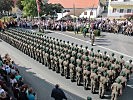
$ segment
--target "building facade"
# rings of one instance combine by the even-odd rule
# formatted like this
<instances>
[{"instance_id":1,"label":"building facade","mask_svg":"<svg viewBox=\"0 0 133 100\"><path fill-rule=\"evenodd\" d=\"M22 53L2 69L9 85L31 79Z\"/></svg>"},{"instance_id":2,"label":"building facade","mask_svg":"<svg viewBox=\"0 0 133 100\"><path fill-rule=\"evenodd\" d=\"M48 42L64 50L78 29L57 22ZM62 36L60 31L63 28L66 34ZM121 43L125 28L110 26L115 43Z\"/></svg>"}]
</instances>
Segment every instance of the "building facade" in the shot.
<instances>
[{"instance_id":1,"label":"building facade","mask_svg":"<svg viewBox=\"0 0 133 100\"><path fill-rule=\"evenodd\" d=\"M68 10L72 10L73 9L72 13L73 11L72 15L76 15L77 17L84 18L82 17L87 18L95 18L101 14L101 13L104 9L102 5L101 5L99 0L48 0L48 3L53 3L51 4L60 3L64 8L64 9ZM74 14L74 10L75 8L75 12Z\"/></svg>"},{"instance_id":2,"label":"building facade","mask_svg":"<svg viewBox=\"0 0 133 100\"><path fill-rule=\"evenodd\" d=\"M133 0L109 0L108 9L108 17L122 17L127 14L133 14Z\"/></svg>"}]
</instances>

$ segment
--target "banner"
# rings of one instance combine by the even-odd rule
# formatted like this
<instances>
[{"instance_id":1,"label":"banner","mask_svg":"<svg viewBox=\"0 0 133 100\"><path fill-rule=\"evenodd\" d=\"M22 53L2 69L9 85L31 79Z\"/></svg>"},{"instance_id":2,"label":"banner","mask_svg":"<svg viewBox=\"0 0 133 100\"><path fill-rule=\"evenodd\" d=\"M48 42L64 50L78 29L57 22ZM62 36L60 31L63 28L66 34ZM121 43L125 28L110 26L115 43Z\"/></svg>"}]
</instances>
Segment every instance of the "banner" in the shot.
<instances>
[{"instance_id":1,"label":"banner","mask_svg":"<svg viewBox=\"0 0 133 100\"><path fill-rule=\"evenodd\" d=\"M41 11L40 6L41 0L36 0L37 8L37 10L40 14Z\"/></svg>"}]
</instances>

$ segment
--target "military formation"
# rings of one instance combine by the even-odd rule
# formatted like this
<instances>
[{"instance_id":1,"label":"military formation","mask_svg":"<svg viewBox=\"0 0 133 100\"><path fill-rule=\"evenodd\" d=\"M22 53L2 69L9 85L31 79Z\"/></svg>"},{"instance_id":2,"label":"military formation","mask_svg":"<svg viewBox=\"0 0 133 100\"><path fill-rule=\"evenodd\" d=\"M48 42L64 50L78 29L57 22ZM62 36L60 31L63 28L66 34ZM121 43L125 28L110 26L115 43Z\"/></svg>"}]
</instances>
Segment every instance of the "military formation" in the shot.
<instances>
[{"instance_id":1,"label":"military formation","mask_svg":"<svg viewBox=\"0 0 133 100\"><path fill-rule=\"evenodd\" d=\"M1 39L7 42L11 45L18 49L35 60L41 63L50 69L59 73L67 79L71 79L71 82L76 82L78 86L82 84L85 90L90 89L93 94L99 91L99 97L103 99L106 92L107 91L111 91L111 100L117 100L119 95L122 95L122 92L125 87L127 82L130 78L133 69L132 60L131 61L130 59L128 64L122 59L125 58L121 55L118 59L115 58L115 54L113 52L112 54L108 56L106 51L102 54L99 49L95 53L92 47L90 51L87 46L84 49L82 45L78 46L78 44L70 43L69 41L65 41L46 36L46 35L39 34L27 31L20 29L8 29L7 31L0 33L0 35Z\"/></svg>"}]
</instances>

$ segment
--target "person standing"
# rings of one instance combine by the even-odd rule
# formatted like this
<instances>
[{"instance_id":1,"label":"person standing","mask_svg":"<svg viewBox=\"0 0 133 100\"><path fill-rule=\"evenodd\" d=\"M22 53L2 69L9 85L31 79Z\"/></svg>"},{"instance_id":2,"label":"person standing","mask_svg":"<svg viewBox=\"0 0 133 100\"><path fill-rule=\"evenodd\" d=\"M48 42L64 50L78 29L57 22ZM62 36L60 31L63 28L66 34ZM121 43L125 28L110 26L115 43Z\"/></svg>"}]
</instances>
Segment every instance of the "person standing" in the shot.
<instances>
[{"instance_id":1,"label":"person standing","mask_svg":"<svg viewBox=\"0 0 133 100\"><path fill-rule=\"evenodd\" d=\"M91 37L91 44L93 47L95 39L95 35L94 32L92 32Z\"/></svg>"},{"instance_id":2,"label":"person standing","mask_svg":"<svg viewBox=\"0 0 133 100\"><path fill-rule=\"evenodd\" d=\"M56 83L55 88L54 87L51 94L52 95L50 96L56 100L63 100L63 99L67 100L67 96L66 98L65 94L61 88L60 90L58 83L57 85Z\"/></svg>"}]
</instances>

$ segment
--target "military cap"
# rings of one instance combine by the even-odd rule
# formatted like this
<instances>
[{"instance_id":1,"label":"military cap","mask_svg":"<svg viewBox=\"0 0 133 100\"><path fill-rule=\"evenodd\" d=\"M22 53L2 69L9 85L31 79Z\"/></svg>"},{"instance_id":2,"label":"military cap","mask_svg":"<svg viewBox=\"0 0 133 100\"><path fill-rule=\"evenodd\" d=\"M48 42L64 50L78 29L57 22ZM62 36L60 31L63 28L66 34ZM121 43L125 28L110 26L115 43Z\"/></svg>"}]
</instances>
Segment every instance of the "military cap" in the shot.
<instances>
[{"instance_id":1,"label":"military cap","mask_svg":"<svg viewBox=\"0 0 133 100\"><path fill-rule=\"evenodd\" d=\"M66 42L69 44L69 41Z\"/></svg>"},{"instance_id":2,"label":"military cap","mask_svg":"<svg viewBox=\"0 0 133 100\"><path fill-rule=\"evenodd\" d=\"M96 73L97 71L97 69L94 69L93 72Z\"/></svg>"},{"instance_id":3,"label":"military cap","mask_svg":"<svg viewBox=\"0 0 133 100\"><path fill-rule=\"evenodd\" d=\"M88 46L84 47L87 49L88 49Z\"/></svg>"},{"instance_id":4,"label":"military cap","mask_svg":"<svg viewBox=\"0 0 133 100\"><path fill-rule=\"evenodd\" d=\"M55 38L52 39L55 40Z\"/></svg>"},{"instance_id":5,"label":"military cap","mask_svg":"<svg viewBox=\"0 0 133 100\"><path fill-rule=\"evenodd\" d=\"M94 57L94 53L93 52L91 56Z\"/></svg>"},{"instance_id":6,"label":"military cap","mask_svg":"<svg viewBox=\"0 0 133 100\"><path fill-rule=\"evenodd\" d=\"M119 61L116 61L116 64L119 64Z\"/></svg>"},{"instance_id":7,"label":"military cap","mask_svg":"<svg viewBox=\"0 0 133 100\"><path fill-rule=\"evenodd\" d=\"M79 44L74 45L77 47L78 45Z\"/></svg>"},{"instance_id":8,"label":"military cap","mask_svg":"<svg viewBox=\"0 0 133 100\"><path fill-rule=\"evenodd\" d=\"M132 61L133 60L129 60L130 64Z\"/></svg>"},{"instance_id":9,"label":"military cap","mask_svg":"<svg viewBox=\"0 0 133 100\"><path fill-rule=\"evenodd\" d=\"M62 40L59 41L62 42Z\"/></svg>"},{"instance_id":10,"label":"military cap","mask_svg":"<svg viewBox=\"0 0 133 100\"><path fill-rule=\"evenodd\" d=\"M93 48L91 48L91 51L93 51Z\"/></svg>"},{"instance_id":11,"label":"military cap","mask_svg":"<svg viewBox=\"0 0 133 100\"><path fill-rule=\"evenodd\" d=\"M104 66L104 63L102 61L101 66Z\"/></svg>"},{"instance_id":12,"label":"military cap","mask_svg":"<svg viewBox=\"0 0 133 100\"><path fill-rule=\"evenodd\" d=\"M58 41L58 39L55 40Z\"/></svg>"},{"instance_id":13,"label":"military cap","mask_svg":"<svg viewBox=\"0 0 133 100\"><path fill-rule=\"evenodd\" d=\"M81 49L83 46L84 45L80 45Z\"/></svg>"},{"instance_id":14,"label":"military cap","mask_svg":"<svg viewBox=\"0 0 133 100\"><path fill-rule=\"evenodd\" d=\"M111 66L108 68L111 70L114 68Z\"/></svg>"},{"instance_id":15,"label":"military cap","mask_svg":"<svg viewBox=\"0 0 133 100\"><path fill-rule=\"evenodd\" d=\"M92 100L92 98L88 96L87 99L88 100Z\"/></svg>"},{"instance_id":16,"label":"military cap","mask_svg":"<svg viewBox=\"0 0 133 100\"><path fill-rule=\"evenodd\" d=\"M88 61L89 61L89 57L86 57L85 60Z\"/></svg>"},{"instance_id":17,"label":"military cap","mask_svg":"<svg viewBox=\"0 0 133 100\"><path fill-rule=\"evenodd\" d=\"M66 42L64 41L63 41L64 43Z\"/></svg>"},{"instance_id":18,"label":"military cap","mask_svg":"<svg viewBox=\"0 0 133 100\"><path fill-rule=\"evenodd\" d=\"M122 71L121 76L126 76L126 74L127 73L123 72Z\"/></svg>"},{"instance_id":19,"label":"military cap","mask_svg":"<svg viewBox=\"0 0 133 100\"><path fill-rule=\"evenodd\" d=\"M123 58L123 55L121 55L120 58Z\"/></svg>"},{"instance_id":20,"label":"military cap","mask_svg":"<svg viewBox=\"0 0 133 100\"><path fill-rule=\"evenodd\" d=\"M112 53L112 56L114 56L114 53Z\"/></svg>"},{"instance_id":21,"label":"military cap","mask_svg":"<svg viewBox=\"0 0 133 100\"><path fill-rule=\"evenodd\" d=\"M72 47L74 43L71 43Z\"/></svg>"},{"instance_id":22,"label":"military cap","mask_svg":"<svg viewBox=\"0 0 133 100\"><path fill-rule=\"evenodd\" d=\"M115 81L119 84L121 83L121 80L119 78Z\"/></svg>"},{"instance_id":23,"label":"military cap","mask_svg":"<svg viewBox=\"0 0 133 100\"><path fill-rule=\"evenodd\" d=\"M108 75L107 72L105 72L102 74L106 77Z\"/></svg>"},{"instance_id":24,"label":"military cap","mask_svg":"<svg viewBox=\"0 0 133 100\"><path fill-rule=\"evenodd\" d=\"M100 52L100 50L97 50L97 52Z\"/></svg>"}]
</instances>

